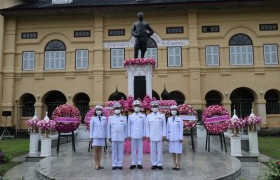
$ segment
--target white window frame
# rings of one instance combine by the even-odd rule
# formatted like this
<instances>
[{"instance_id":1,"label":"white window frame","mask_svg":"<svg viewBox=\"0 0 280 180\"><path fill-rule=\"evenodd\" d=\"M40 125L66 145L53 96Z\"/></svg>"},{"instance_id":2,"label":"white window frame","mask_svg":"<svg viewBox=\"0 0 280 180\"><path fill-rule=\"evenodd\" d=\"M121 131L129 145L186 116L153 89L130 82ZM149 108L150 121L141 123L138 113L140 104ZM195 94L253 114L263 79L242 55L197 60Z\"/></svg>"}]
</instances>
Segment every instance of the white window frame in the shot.
<instances>
[{"instance_id":1,"label":"white window frame","mask_svg":"<svg viewBox=\"0 0 280 180\"><path fill-rule=\"evenodd\" d=\"M278 49L278 44L264 44L263 50L264 56L264 61L265 65L277 65L279 64ZM274 62L273 61L272 56L273 58L273 53L276 58ZM275 46L276 46L275 49L275 51L272 51L272 47ZM264 49L268 48L269 50L269 52L265 52L267 51ZM267 59L268 58L270 59Z\"/></svg>"},{"instance_id":2,"label":"white window frame","mask_svg":"<svg viewBox=\"0 0 280 180\"><path fill-rule=\"evenodd\" d=\"M35 52L33 51L23 51L22 54L22 70L25 71L30 71L35 70ZM25 63L26 61L27 65L25 67ZM27 55L27 59L26 57Z\"/></svg>"},{"instance_id":3,"label":"white window frame","mask_svg":"<svg viewBox=\"0 0 280 180\"><path fill-rule=\"evenodd\" d=\"M65 70L66 68L66 51L45 51L45 65L44 63L45 70ZM55 56L51 57L50 56L54 55ZM53 67L50 66L54 65L53 66ZM48 58L49 56L49 59L46 58Z\"/></svg>"},{"instance_id":4,"label":"white window frame","mask_svg":"<svg viewBox=\"0 0 280 180\"><path fill-rule=\"evenodd\" d=\"M167 47L167 63L168 67L182 67L182 47L180 46L170 46L172 47ZM181 52L177 55L175 55L175 62L177 57L178 59L179 57L179 62L178 65L176 61L174 64L170 64L171 54L171 50L177 51L176 50L176 48L179 48L179 52Z\"/></svg>"},{"instance_id":5,"label":"white window frame","mask_svg":"<svg viewBox=\"0 0 280 180\"><path fill-rule=\"evenodd\" d=\"M88 49L76 49L75 54L76 69L88 69L89 52ZM80 52L80 57L78 57L78 56Z\"/></svg>"},{"instance_id":6,"label":"white window frame","mask_svg":"<svg viewBox=\"0 0 280 180\"><path fill-rule=\"evenodd\" d=\"M155 66L157 67L158 62L157 64L158 58L158 49L156 48L147 48L147 50L146 50L144 58L153 58L155 60L156 64ZM141 51L139 50L138 54L138 58L141 58ZM153 52L153 51L155 51L154 55Z\"/></svg>"},{"instance_id":7,"label":"white window frame","mask_svg":"<svg viewBox=\"0 0 280 180\"><path fill-rule=\"evenodd\" d=\"M253 45L242 45L238 46L234 45L232 45L229 47L230 55L230 65L239 66L250 66L254 64L254 54ZM242 59L245 57L247 59ZM250 50L251 48L251 52ZM250 58L251 56L251 60ZM240 52L237 52L238 51Z\"/></svg>"},{"instance_id":8,"label":"white window frame","mask_svg":"<svg viewBox=\"0 0 280 180\"><path fill-rule=\"evenodd\" d=\"M110 65L111 69L117 69L124 68L125 51L125 49L123 48L111 48L110 51ZM117 51L117 56L115 57L113 57L114 53L113 55L113 51ZM114 66L114 62L112 61L116 61L116 66ZM121 55L119 54L120 52L121 54Z\"/></svg>"},{"instance_id":9,"label":"white window frame","mask_svg":"<svg viewBox=\"0 0 280 180\"><path fill-rule=\"evenodd\" d=\"M206 66L219 66L220 64L220 55L219 46L217 45L206 45L205 48L205 60ZM214 49L217 48L216 50ZM208 59L209 58L211 59ZM212 63L209 63L210 62Z\"/></svg>"}]
</instances>

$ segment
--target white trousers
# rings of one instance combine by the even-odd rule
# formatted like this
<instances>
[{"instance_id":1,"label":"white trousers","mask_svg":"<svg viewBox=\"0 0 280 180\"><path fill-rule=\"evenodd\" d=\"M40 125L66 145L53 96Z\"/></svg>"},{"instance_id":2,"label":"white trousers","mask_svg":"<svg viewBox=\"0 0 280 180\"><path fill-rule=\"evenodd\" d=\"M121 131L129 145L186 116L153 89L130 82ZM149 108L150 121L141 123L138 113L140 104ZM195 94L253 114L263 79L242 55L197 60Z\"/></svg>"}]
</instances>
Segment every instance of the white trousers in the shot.
<instances>
[{"instance_id":1,"label":"white trousers","mask_svg":"<svg viewBox=\"0 0 280 180\"><path fill-rule=\"evenodd\" d=\"M150 155L151 161L152 166L162 166L163 162L162 147L162 141L150 141L150 145L151 151Z\"/></svg>"},{"instance_id":2,"label":"white trousers","mask_svg":"<svg viewBox=\"0 0 280 180\"><path fill-rule=\"evenodd\" d=\"M122 166L123 162L124 146L124 142L122 141L112 141L112 166L114 166L118 167Z\"/></svg>"},{"instance_id":3,"label":"white trousers","mask_svg":"<svg viewBox=\"0 0 280 180\"><path fill-rule=\"evenodd\" d=\"M143 139L131 139L131 147L132 161L132 165L142 165L143 151ZM138 161L137 158L137 150L138 152Z\"/></svg>"}]
</instances>

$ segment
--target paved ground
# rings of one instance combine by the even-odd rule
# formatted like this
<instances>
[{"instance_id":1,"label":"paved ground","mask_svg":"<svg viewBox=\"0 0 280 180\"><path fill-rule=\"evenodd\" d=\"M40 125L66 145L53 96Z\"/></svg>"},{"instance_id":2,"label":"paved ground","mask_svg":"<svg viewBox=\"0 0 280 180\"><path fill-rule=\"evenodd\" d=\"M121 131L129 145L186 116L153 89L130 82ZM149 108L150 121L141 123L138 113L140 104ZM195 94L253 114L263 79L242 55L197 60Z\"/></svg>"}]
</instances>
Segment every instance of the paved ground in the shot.
<instances>
[{"instance_id":1,"label":"paved ground","mask_svg":"<svg viewBox=\"0 0 280 180\"><path fill-rule=\"evenodd\" d=\"M267 168L262 163L256 162L244 162L240 164L236 159L229 156L229 153L221 152L219 144L219 141L213 139L211 143L211 152L207 153L204 149L205 142L204 138L195 140L197 146L196 153L192 153L190 139L189 137L185 137L184 146L184 154L182 157L181 171L172 171L172 160L170 155L168 152L168 147L167 142L164 146L164 158L165 162L163 171L158 170L154 171L150 170L149 154L144 155L144 170L129 170L130 160L130 155L125 155L124 162L124 170L120 171L121 170L111 171L111 147L105 152L102 159L105 169L98 171L94 170L92 154L87 152L87 147L88 143L84 141L77 142L76 147L76 153L73 153L71 149L71 143L61 145L59 156L53 148L52 156L44 159L39 162L26 162L12 169L4 176L12 180L16 180L21 177L32 180L37 180L35 173L36 168L42 173L58 179L68 180L75 179L100 179L98 180L107 179L121 180L124 179L167 179L191 179L199 180L216 179L226 174L230 174L237 169L241 164L241 175L236 179L244 178L248 180L254 180L259 178Z\"/></svg>"}]
</instances>

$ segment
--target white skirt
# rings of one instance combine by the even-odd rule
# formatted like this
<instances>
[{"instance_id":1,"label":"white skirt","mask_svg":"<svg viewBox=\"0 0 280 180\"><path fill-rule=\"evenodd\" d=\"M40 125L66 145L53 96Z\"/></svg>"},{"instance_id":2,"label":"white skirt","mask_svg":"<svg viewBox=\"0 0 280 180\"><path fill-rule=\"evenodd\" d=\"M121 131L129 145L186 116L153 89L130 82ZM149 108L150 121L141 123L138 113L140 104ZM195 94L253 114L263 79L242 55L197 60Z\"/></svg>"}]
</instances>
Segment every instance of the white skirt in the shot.
<instances>
[{"instance_id":1,"label":"white skirt","mask_svg":"<svg viewBox=\"0 0 280 180\"><path fill-rule=\"evenodd\" d=\"M173 153L180 154L182 153L182 149L183 143L181 143L178 141L170 141L169 144L169 153Z\"/></svg>"},{"instance_id":2,"label":"white skirt","mask_svg":"<svg viewBox=\"0 0 280 180\"><path fill-rule=\"evenodd\" d=\"M93 138L92 146L105 146L105 138Z\"/></svg>"}]
</instances>

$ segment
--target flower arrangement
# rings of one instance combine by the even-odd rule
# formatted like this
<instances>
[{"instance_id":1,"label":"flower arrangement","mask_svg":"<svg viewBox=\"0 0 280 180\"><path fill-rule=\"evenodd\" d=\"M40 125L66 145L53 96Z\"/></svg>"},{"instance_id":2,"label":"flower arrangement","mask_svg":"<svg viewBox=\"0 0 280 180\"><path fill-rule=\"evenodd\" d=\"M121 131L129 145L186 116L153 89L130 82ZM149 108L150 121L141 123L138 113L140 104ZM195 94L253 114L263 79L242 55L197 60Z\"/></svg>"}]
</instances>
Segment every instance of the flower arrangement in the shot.
<instances>
[{"instance_id":1,"label":"flower arrangement","mask_svg":"<svg viewBox=\"0 0 280 180\"><path fill-rule=\"evenodd\" d=\"M95 112L95 108L93 108L89 110L85 116L85 117L84 121L87 129L88 131L90 127L90 121L91 117L93 117ZM102 109L103 115L104 116L107 118L108 121L108 118L111 114L111 110L107 109L108 108L104 108Z\"/></svg>"},{"instance_id":2,"label":"flower arrangement","mask_svg":"<svg viewBox=\"0 0 280 180\"><path fill-rule=\"evenodd\" d=\"M142 105L142 106L144 109L145 110L150 110L151 108L151 102L157 99L153 98L152 98L148 95L146 95L143 100Z\"/></svg>"},{"instance_id":3,"label":"flower arrangement","mask_svg":"<svg viewBox=\"0 0 280 180\"><path fill-rule=\"evenodd\" d=\"M270 161L268 164L268 168L269 168L268 172L265 172L265 177L270 180L279 180L280 178L280 160L276 160L274 161Z\"/></svg>"},{"instance_id":4,"label":"flower arrangement","mask_svg":"<svg viewBox=\"0 0 280 180\"><path fill-rule=\"evenodd\" d=\"M6 154L0 149L0 165L4 163L9 162L11 158L10 156Z\"/></svg>"},{"instance_id":5,"label":"flower arrangement","mask_svg":"<svg viewBox=\"0 0 280 180\"><path fill-rule=\"evenodd\" d=\"M202 114L202 119L204 123L204 125L208 132L212 133L213 134L219 134L225 132L228 128L228 120L230 119L228 111L223 107L219 105L213 105L204 109L203 113Z\"/></svg>"},{"instance_id":6,"label":"flower arrangement","mask_svg":"<svg viewBox=\"0 0 280 180\"><path fill-rule=\"evenodd\" d=\"M154 70L156 63L156 61L152 58L137 58L135 59L128 59L124 61L124 67L126 67L132 65L152 65Z\"/></svg>"},{"instance_id":7,"label":"flower arrangement","mask_svg":"<svg viewBox=\"0 0 280 180\"><path fill-rule=\"evenodd\" d=\"M158 100L158 103L161 108L168 108L169 110L170 106L174 105L178 105L177 104L175 100Z\"/></svg>"},{"instance_id":8,"label":"flower arrangement","mask_svg":"<svg viewBox=\"0 0 280 180\"><path fill-rule=\"evenodd\" d=\"M36 116L34 116L34 117L26 121L26 123L28 127L29 128L31 133L35 133L39 131L38 130L37 123L40 121L38 117Z\"/></svg>"},{"instance_id":9,"label":"flower arrangement","mask_svg":"<svg viewBox=\"0 0 280 180\"><path fill-rule=\"evenodd\" d=\"M56 122L49 119L47 115L47 111L46 114L46 115L44 119L37 122L37 126L40 130L45 132L45 137L48 137L48 135L50 131L50 130L54 129L54 128L56 124Z\"/></svg>"},{"instance_id":10,"label":"flower arrangement","mask_svg":"<svg viewBox=\"0 0 280 180\"><path fill-rule=\"evenodd\" d=\"M247 125L248 125L250 131L256 131L259 125L261 124L262 120L261 118L255 115L254 116L253 109L250 115L250 116L244 118L244 124Z\"/></svg>"},{"instance_id":11,"label":"flower arrangement","mask_svg":"<svg viewBox=\"0 0 280 180\"><path fill-rule=\"evenodd\" d=\"M113 106L116 101L107 101L105 105L105 107L109 107L108 108L114 107Z\"/></svg>"},{"instance_id":12,"label":"flower arrangement","mask_svg":"<svg viewBox=\"0 0 280 180\"><path fill-rule=\"evenodd\" d=\"M183 105L179 105L178 108L179 116L180 114L183 119L184 125L185 130L186 129L189 130L194 127L195 127L197 119L197 113L195 109L191 106L186 104L181 104ZM192 120L189 119L192 118ZM186 119L183 118L185 117Z\"/></svg>"},{"instance_id":13,"label":"flower arrangement","mask_svg":"<svg viewBox=\"0 0 280 180\"><path fill-rule=\"evenodd\" d=\"M59 132L67 133L75 130L79 127L81 118L80 113L80 111L74 106L68 104L64 104L62 105L61 105L55 109L52 115L52 119L56 122L55 125L55 129ZM68 120L64 121L60 121L59 117L65 117L69 118Z\"/></svg>"},{"instance_id":14,"label":"flower arrangement","mask_svg":"<svg viewBox=\"0 0 280 180\"><path fill-rule=\"evenodd\" d=\"M239 129L243 127L244 125L243 119L239 118L236 114L236 110L234 110L234 114L232 118L229 120L228 119L228 124L229 128L231 128L233 132L233 136L237 136L238 130Z\"/></svg>"}]
</instances>

